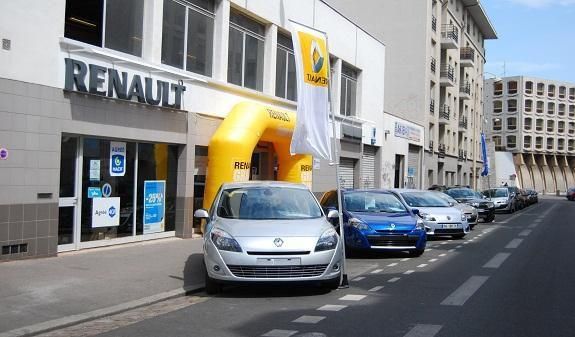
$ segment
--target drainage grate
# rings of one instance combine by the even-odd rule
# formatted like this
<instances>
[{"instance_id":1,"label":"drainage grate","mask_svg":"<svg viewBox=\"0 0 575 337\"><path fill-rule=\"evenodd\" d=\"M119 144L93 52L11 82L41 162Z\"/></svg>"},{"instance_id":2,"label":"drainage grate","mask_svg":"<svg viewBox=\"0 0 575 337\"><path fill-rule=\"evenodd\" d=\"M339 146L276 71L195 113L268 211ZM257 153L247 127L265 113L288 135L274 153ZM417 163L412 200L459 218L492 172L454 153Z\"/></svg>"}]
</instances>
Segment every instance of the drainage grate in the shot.
<instances>
[{"instance_id":1,"label":"drainage grate","mask_svg":"<svg viewBox=\"0 0 575 337\"><path fill-rule=\"evenodd\" d=\"M2 246L2 250L1 254L4 255L15 254L20 253L24 253L28 252L28 244L26 243L22 243L24 244L20 244L8 245Z\"/></svg>"}]
</instances>

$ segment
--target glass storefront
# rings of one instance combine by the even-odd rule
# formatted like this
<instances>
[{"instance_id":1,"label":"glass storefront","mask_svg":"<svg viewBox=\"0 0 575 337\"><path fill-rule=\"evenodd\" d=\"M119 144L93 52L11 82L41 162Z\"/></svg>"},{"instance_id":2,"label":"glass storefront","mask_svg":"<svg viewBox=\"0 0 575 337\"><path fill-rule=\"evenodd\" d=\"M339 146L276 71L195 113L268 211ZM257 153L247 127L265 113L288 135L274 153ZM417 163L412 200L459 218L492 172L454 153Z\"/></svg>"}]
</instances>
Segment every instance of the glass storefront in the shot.
<instances>
[{"instance_id":1,"label":"glass storefront","mask_svg":"<svg viewBox=\"0 0 575 337\"><path fill-rule=\"evenodd\" d=\"M82 248L82 243L133 237L154 233L171 232L175 230L177 183L177 165L179 150L177 145L123 141L88 137L78 137L62 136L62 152L60 193L59 244L66 245L66 250Z\"/></svg>"}]
</instances>

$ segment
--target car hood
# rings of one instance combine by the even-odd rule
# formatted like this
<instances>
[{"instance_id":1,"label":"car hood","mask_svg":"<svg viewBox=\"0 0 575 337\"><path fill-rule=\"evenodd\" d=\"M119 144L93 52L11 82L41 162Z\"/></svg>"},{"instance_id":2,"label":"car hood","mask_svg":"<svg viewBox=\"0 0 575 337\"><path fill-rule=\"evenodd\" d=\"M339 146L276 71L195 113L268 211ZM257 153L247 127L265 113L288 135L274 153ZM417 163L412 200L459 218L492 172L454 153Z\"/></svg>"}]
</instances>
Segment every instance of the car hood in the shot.
<instances>
[{"instance_id":1,"label":"car hood","mask_svg":"<svg viewBox=\"0 0 575 337\"><path fill-rule=\"evenodd\" d=\"M415 216L411 214L406 212L393 214L394 213L351 212L346 212L351 216L349 217L354 217L369 225L371 229L378 230L384 230L393 228L396 230L413 230L416 225L416 220Z\"/></svg>"},{"instance_id":2,"label":"car hood","mask_svg":"<svg viewBox=\"0 0 575 337\"><path fill-rule=\"evenodd\" d=\"M462 212L460 209L453 207L417 207L421 213L425 213L435 218L437 222L461 222L461 216Z\"/></svg>"},{"instance_id":3,"label":"car hood","mask_svg":"<svg viewBox=\"0 0 575 337\"><path fill-rule=\"evenodd\" d=\"M474 213L476 209L475 208L471 206L466 204L461 203L454 206L454 207L464 212L465 213Z\"/></svg>"},{"instance_id":4,"label":"car hood","mask_svg":"<svg viewBox=\"0 0 575 337\"><path fill-rule=\"evenodd\" d=\"M481 199L472 197L464 197L462 198L455 198L458 202L463 203L475 203L473 202L481 203L486 201L485 199Z\"/></svg>"},{"instance_id":5,"label":"car hood","mask_svg":"<svg viewBox=\"0 0 575 337\"><path fill-rule=\"evenodd\" d=\"M506 197L496 197L488 199L491 200L493 202L499 202L499 203L503 202L507 202L508 200L508 198Z\"/></svg>"},{"instance_id":6,"label":"car hood","mask_svg":"<svg viewBox=\"0 0 575 337\"><path fill-rule=\"evenodd\" d=\"M311 237L318 238L327 230L334 227L328 222L324 216L323 218L288 220L245 220L218 218L214 224L218 228L224 230L235 238L248 237Z\"/></svg>"}]
</instances>

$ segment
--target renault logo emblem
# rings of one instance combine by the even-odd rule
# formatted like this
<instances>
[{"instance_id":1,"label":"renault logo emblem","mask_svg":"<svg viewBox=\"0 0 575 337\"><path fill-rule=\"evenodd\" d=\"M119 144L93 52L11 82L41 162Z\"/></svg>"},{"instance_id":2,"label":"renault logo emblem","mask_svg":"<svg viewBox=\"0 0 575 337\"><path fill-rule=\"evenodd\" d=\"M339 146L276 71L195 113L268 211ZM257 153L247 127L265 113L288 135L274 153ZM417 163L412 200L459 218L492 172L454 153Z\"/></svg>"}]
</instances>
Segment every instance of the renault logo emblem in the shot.
<instances>
[{"instance_id":1,"label":"renault logo emblem","mask_svg":"<svg viewBox=\"0 0 575 337\"><path fill-rule=\"evenodd\" d=\"M449 216L447 216L447 220L451 220L451 217Z\"/></svg>"},{"instance_id":2,"label":"renault logo emblem","mask_svg":"<svg viewBox=\"0 0 575 337\"><path fill-rule=\"evenodd\" d=\"M395 229L396 225L393 223L391 223L390 226L392 230Z\"/></svg>"},{"instance_id":3,"label":"renault logo emblem","mask_svg":"<svg viewBox=\"0 0 575 337\"><path fill-rule=\"evenodd\" d=\"M281 247L283 245L284 241L280 238L276 238L273 242L276 247Z\"/></svg>"}]
</instances>

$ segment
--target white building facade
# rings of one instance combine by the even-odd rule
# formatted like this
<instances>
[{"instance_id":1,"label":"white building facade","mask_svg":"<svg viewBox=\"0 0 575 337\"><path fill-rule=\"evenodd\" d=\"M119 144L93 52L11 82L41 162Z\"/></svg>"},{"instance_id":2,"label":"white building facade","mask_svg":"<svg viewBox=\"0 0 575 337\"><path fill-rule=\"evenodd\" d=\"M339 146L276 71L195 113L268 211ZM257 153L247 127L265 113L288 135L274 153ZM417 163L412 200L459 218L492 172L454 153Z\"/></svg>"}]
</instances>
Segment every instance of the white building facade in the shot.
<instances>
[{"instance_id":1,"label":"white building facade","mask_svg":"<svg viewBox=\"0 0 575 337\"><path fill-rule=\"evenodd\" d=\"M0 146L3 150L0 162L0 260L49 256L65 251L173 236L190 238L200 226L193 220L193 211L202 206L210 138L235 105L246 102L258 104L268 109L295 112L297 99L293 50L288 21L293 20L327 33L332 73L331 104L337 120L337 143L341 153L342 180L346 187L381 187L384 181L378 171L382 167L385 45L320 0L281 0L241 1L215 0L52 0L48 1L12 0L0 3L0 37L3 41L0 58ZM250 179L275 180L277 171L273 144L260 141L253 152ZM335 167L326 161L314 161L312 190L318 194L335 187ZM159 210L150 213L149 191L165 194L164 201ZM98 220L103 206L114 223ZM165 219L160 223L148 219L150 214Z\"/></svg>"}]
</instances>

